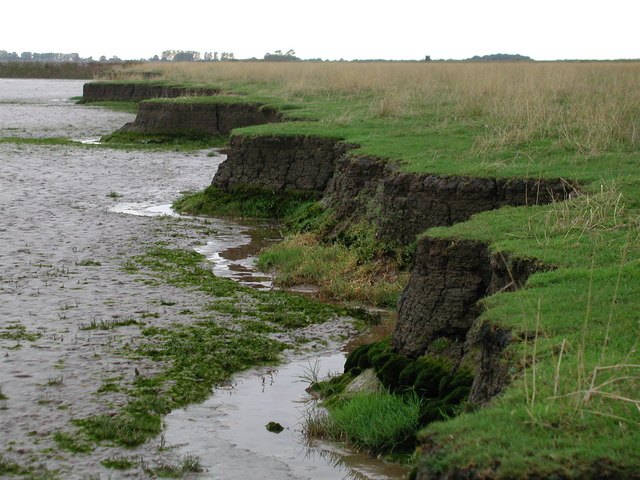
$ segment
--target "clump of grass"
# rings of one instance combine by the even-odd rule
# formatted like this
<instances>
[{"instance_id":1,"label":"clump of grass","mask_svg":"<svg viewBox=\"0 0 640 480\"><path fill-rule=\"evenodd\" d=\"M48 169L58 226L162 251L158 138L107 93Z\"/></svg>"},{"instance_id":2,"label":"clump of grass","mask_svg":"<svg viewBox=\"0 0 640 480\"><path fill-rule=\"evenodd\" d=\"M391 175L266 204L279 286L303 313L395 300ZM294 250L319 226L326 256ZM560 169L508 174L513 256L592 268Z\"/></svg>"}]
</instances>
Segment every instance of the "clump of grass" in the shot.
<instances>
[{"instance_id":1,"label":"clump of grass","mask_svg":"<svg viewBox=\"0 0 640 480\"><path fill-rule=\"evenodd\" d=\"M53 438L60 449L76 453L90 453L94 448L84 438L79 435L60 431L55 431Z\"/></svg>"},{"instance_id":2,"label":"clump of grass","mask_svg":"<svg viewBox=\"0 0 640 480\"><path fill-rule=\"evenodd\" d=\"M311 419L311 425L307 426L307 433L317 430L324 430L333 436L339 431L343 439L359 448L374 454L388 452L396 448L411 448L414 444L420 417L420 402L417 396L409 397L404 397L386 392L384 393L359 393L338 405L331 408L328 414L328 419Z\"/></svg>"},{"instance_id":3,"label":"clump of grass","mask_svg":"<svg viewBox=\"0 0 640 480\"><path fill-rule=\"evenodd\" d=\"M205 215L212 215L226 217L253 218L264 218L279 219L285 217L298 208L302 204L316 200L318 195L314 192L298 192L292 191L276 192L256 187L235 187L227 191L211 186L200 192L185 195L174 202L172 207L177 211L190 214Z\"/></svg>"},{"instance_id":4,"label":"clump of grass","mask_svg":"<svg viewBox=\"0 0 640 480\"><path fill-rule=\"evenodd\" d=\"M150 438L159 434L162 429L162 423L159 415L150 413L130 412L125 412L121 414L113 416L107 415L101 415L74 421L90 439L98 442L107 441L126 447L132 447L140 445Z\"/></svg>"},{"instance_id":5,"label":"clump of grass","mask_svg":"<svg viewBox=\"0 0 640 480\"><path fill-rule=\"evenodd\" d=\"M110 458L103 460L100 463L107 468L111 469L120 470L128 470L138 465L140 463L134 458L127 457L125 456L115 455Z\"/></svg>"},{"instance_id":6,"label":"clump of grass","mask_svg":"<svg viewBox=\"0 0 640 480\"><path fill-rule=\"evenodd\" d=\"M101 262L90 259L87 258L80 261L76 262L76 266L101 266Z\"/></svg>"},{"instance_id":7,"label":"clump of grass","mask_svg":"<svg viewBox=\"0 0 640 480\"><path fill-rule=\"evenodd\" d=\"M23 468L18 464L12 461L7 459L2 455L0 453L0 474L6 474L15 475L23 472Z\"/></svg>"},{"instance_id":8,"label":"clump of grass","mask_svg":"<svg viewBox=\"0 0 640 480\"><path fill-rule=\"evenodd\" d=\"M119 327L135 325L140 326L144 326L144 322L142 322L133 318L129 318L117 319L115 318L111 320L99 320L95 319L91 320L88 324L81 324L79 327L80 330L111 330Z\"/></svg>"},{"instance_id":9,"label":"clump of grass","mask_svg":"<svg viewBox=\"0 0 640 480\"><path fill-rule=\"evenodd\" d=\"M197 456L187 455L180 459L180 461L176 464L164 463L160 463L153 467L145 466L144 469L147 474L153 475L159 478L182 478L188 473L197 473L203 471L199 458Z\"/></svg>"},{"instance_id":10,"label":"clump of grass","mask_svg":"<svg viewBox=\"0 0 640 480\"><path fill-rule=\"evenodd\" d=\"M289 237L282 241L269 247L262 252L257 263L258 268L263 271L276 270L275 283L280 286L287 287L304 284L317 285L323 296L341 301L356 301L371 305L394 307L407 278L406 274L399 274L393 266L383 259L362 262L358 252L339 243L328 244L321 242L315 234L302 234Z\"/></svg>"},{"instance_id":11,"label":"clump of grass","mask_svg":"<svg viewBox=\"0 0 640 480\"><path fill-rule=\"evenodd\" d=\"M207 148L215 148L224 146L228 140L226 136L209 135L200 133L188 134L175 134L170 132L164 133L150 134L139 132L116 132L102 137L100 141L111 146L149 148L168 150L175 150L184 151L199 150Z\"/></svg>"},{"instance_id":12,"label":"clump of grass","mask_svg":"<svg viewBox=\"0 0 640 480\"><path fill-rule=\"evenodd\" d=\"M33 342L39 339L43 335L38 332L32 332L28 331L26 327L21 324L16 323L14 324L10 324L4 327L4 329L0 330L0 339L4 339L20 341L20 340L29 341Z\"/></svg>"}]
</instances>

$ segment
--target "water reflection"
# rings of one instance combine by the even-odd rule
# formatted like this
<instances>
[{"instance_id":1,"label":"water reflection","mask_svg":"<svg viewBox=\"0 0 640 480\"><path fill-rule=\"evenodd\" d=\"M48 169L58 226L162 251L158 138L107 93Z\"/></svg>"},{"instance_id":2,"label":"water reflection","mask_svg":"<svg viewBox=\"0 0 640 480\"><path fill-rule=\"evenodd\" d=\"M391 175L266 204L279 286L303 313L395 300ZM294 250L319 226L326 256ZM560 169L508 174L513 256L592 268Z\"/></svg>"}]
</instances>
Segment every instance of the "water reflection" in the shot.
<instances>
[{"instance_id":1,"label":"water reflection","mask_svg":"<svg viewBox=\"0 0 640 480\"><path fill-rule=\"evenodd\" d=\"M202 478L217 478L229 465L224 453L235 446L236 453L252 457L273 459L286 465L289 474L286 478L311 478L315 480L333 480L340 478L387 480L404 478L407 468L397 465L384 463L365 454L354 452L332 442L307 442L303 437L303 423L306 410L315 407L315 400L304 390L308 385L303 379L308 373L310 362L317 360L319 368L314 372L322 378L330 372L342 371L345 354L333 351L318 356L293 358L290 363L276 367L263 367L235 376L233 384L215 390L215 394L202 404L173 412L165 418L167 426L165 439L173 445L184 445L184 452L199 455L207 471ZM280 423L285 429L279 434L268 432L264 425L272 421ZM236 478L233 472L227 472L224 478Z\"/></svg>"}]
</instances>

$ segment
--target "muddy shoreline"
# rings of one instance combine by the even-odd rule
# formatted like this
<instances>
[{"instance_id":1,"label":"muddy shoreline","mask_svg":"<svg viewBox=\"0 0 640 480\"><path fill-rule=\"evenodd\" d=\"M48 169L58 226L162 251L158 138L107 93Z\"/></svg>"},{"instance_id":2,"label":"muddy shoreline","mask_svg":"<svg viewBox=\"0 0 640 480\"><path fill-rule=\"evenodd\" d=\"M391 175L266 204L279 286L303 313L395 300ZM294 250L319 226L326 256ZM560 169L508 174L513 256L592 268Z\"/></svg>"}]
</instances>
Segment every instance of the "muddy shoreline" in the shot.
<instances>
[{"instance_id":1,"label":"muddy shoreline","mask_svg":"<svg viewBox=\"0 0 640 480\"><path fill-rule=\"evenodd\" d=\"M85 147L24 145L0 144L0 160L3 165L0 187L0 325L0 386L5 399L0 401L0 459L23 467L25 472L47 474L66 479L105 478L149 478L154 467L177 464L190 452L188 446L176 448L163 435L135 448L98 445L89 453L63 449L55 435L75 436L74 420L115 412L130 401L126 390L109 391L105 386L134 383L138 376L151 377L167 366L160 362L128 354L144 341L140 334L141 328L189 325L210 314L211 295L171 285L145 271L125 272L132 258L158 245L188 250L203 248L203 230L214 236L224 227L203 219L142 216L118 213L118 205L161 205L170 203L184 191L202 190L211 180L222 157L210 156L208 150L190 153L131 151ZM19 90L0 110L1 133L34 138L61 136L85 139L109 133L113 124L131 120L132 116L89 107L95 122L76 121L87 109L67 100L82 82L60 83L54 106L47 83L34 81L31 85L31 96L21 97ZM246 478L259 464L272 478L293 479L309 477L292 471L287 463L264 454L237 447L234 442L214 434L209 439L230 463L215 462L227 479ZM324 339L353 335L354 329L345 318L277 335L279 340L294 346L306 337L305 349L324 349ZM107 469L102 462L124 458L133 460L136 466L126 471ZM45 113L54 107L56 115L48 121Z\"/></svg>"}]
</instances>

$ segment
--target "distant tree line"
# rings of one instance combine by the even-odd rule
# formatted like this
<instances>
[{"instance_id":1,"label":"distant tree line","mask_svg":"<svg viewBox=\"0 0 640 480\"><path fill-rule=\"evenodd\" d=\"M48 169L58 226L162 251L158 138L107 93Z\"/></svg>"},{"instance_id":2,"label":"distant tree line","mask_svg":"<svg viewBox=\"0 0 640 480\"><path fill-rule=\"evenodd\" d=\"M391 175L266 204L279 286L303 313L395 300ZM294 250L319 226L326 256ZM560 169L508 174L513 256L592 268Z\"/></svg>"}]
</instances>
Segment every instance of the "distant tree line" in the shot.
<instances>
[{"instance_id":1,"label":"distant tree line","mask_svg":"<svg viewBox=\"0 0 640 480\"><path fill-rule=\"evenodd\" d=\"M474 56L464 60L470 62L478 62L509 61L533 61L533 59L529 57L518 54L505 54L499 53L497 54L493 54L481 56Z\"/></svg>"},{"instance_id":2,"label":"distant tree line","mask_svg":"<svg viewBox=\"0 0 640 480\"><path fill-rule=\"evenodd\" d=\"M77 53L42 53L24 52L20 54L0 49L0 62L31 62L54 63L89 63L93 62L108 63L123 63L124 61L115 55L109 58L101 55L97 61L91 57L83 58ZM153 62L200 62L237 61L233 52L221 52L213 51L201 53L197 51L187 50L165 50L161 54L148 58L135 59L132 61ZM428 55L419 60L358 59L351 62L404 62L411 61L427 62L434 61L438 62L447 61L481 62L500 61L534 61L530 57L517 54L505 54L500 53L481 56L475 56L462 60L434 60ZM267 52L261 60L254 57L242 60L253 61L284 62L296 61L322 62L322 58L308 59L300 59L292 48L285 51L276 49L273 53ZM340 62L346 61L340 58Z\"/></svg>"},{"instance_id":3,"label":"distant tree line","mask_svg":"<svg viewBox=\"0 0 640 480\"><path fill-rule=\"evenodd\" d=\"M0 61L4 62L9 61L39 62L46 63L88 63L97 61L91 57L83 58L77 53L62 53L50 52L46 53L22 52L20 55L15 52L9 52L5 50L0 50ZM124 61L116 56L109 58L102 56L99 61L104 62L115 62L120 63Z\"/></svg>"}]
</instances>

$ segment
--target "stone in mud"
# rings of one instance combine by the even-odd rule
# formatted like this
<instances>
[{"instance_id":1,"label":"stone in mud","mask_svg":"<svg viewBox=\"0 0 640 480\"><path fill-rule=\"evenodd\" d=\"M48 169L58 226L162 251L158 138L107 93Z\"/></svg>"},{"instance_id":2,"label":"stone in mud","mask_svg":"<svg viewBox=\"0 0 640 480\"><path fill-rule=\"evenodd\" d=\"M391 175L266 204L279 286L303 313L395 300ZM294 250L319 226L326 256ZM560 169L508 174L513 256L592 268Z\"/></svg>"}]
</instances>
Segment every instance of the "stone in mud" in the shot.
<instances>
[{"instance_id":1,"label":"stone in mud","mask_svg":"<svg viewBox=\"0 0 640 480\"><path fill-rule=\"evenodd\" d=\"M271 421L265 425L265 427L269 432L274 433L281 433L284 429L284 427L279 423L277 422Z\"/></svg>"},{"instance_id":2,"label":"stone in mud","mask_svg":"<svg viewBox=\"0 0 640 480\"><path fill-rule=\"evenodd\" d=\"M363 371L346 386L344 393L348 394L363 393L375 393L383 391L383 387L373 368L368 368Z\"/></svg>"}]
</instances>

